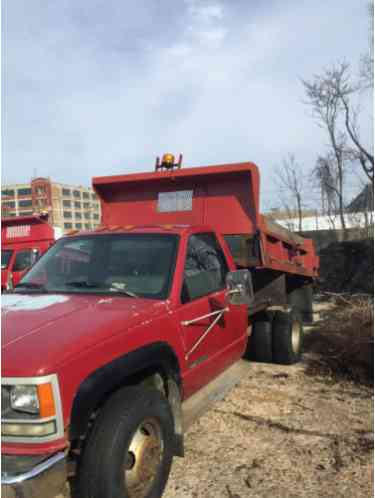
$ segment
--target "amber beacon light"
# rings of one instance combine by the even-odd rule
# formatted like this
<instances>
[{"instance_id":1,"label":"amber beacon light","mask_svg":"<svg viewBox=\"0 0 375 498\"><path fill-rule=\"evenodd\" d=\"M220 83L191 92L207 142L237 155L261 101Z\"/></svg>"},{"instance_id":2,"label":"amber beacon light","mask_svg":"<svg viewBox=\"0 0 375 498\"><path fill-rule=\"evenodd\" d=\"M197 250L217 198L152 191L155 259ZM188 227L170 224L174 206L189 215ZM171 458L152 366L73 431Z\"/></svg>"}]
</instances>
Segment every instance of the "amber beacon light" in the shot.
<instances>
[{"instance_id":1,"label":"amber beacon light","mask_svg":"<svg viewBox=\"0 0 375 498\"><path fill-rule=\"evenodd\" d=\"M156 158L155 171L161 170L165 169L166 170L180 169L182 164L182 158L183 158L182 154L179 155L179 159L177 163L175 163L175 157L173 154L169 153L165 153L162 157L161 162L159 157Z\"/></svg>"}]
</instances>

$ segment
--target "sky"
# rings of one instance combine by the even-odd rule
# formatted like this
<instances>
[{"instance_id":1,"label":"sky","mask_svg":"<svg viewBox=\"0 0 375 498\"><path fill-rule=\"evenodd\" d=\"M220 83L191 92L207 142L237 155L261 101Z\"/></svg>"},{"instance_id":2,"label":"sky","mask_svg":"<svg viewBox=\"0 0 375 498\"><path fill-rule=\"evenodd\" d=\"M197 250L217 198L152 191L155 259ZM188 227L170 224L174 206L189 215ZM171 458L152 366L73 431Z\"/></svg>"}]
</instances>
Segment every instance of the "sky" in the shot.
<instances>
[{"instance_id":1,"label":"sky","mask_svg":"<svg viewBox=\"0 0 375 498\"><path fill-rule=\"evenodd\" d=\"M308 80L334 62L345 59L358 74L360 56L368 50L369 38L367 0L89 0L2 0L2 183L28 182L32 176L45 176L62 183L90 185L91 177L153 170L156 156L168 151L177 155L182 151L186 167L252 160L260 167L262 204L267 209L278 204L278 194L273 174L287 154L294 153L307 178L319 154L325 151L327 139L312 117L310 109L305 103L301 78ZM366 93L362 96L361 133L367 145L372 141L372 101Z\"/></svg>"}]
</instances>

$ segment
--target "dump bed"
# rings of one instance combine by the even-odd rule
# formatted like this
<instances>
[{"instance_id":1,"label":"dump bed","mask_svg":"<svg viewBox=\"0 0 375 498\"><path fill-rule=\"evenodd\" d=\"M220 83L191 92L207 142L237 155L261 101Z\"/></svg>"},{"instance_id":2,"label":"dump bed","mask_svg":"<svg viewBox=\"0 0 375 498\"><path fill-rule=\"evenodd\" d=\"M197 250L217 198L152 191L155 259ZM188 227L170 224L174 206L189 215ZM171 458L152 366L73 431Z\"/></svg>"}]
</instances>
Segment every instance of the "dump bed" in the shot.
<instances>
[{"instance_id":1,"label":"dump bed","mask_svg":"<svg viewBox=\"0 0 375 498\"><path fill-rule=\"evenodd\" d=\"M260 179L258 167L253 163L248 162L215 166L180 169L168 171L162 170L157 172L93 178L93 186L101 201L102 217L102 224L108 226L191 225L210 225L225 237L230 247L237 265L243 267L261 267L313 277L317 275L318 262L312 242L288 231L280 226L267 220L259 212Z\"/></svg>"}]
</instances>

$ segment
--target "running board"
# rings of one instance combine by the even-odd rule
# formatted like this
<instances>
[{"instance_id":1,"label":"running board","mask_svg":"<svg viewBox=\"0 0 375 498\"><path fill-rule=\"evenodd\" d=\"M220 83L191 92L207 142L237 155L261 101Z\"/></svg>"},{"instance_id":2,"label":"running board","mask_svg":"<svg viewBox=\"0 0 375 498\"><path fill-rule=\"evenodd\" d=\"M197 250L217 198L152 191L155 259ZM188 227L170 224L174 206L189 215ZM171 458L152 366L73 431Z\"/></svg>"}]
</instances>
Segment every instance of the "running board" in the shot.
<instances>
[{"instance_id":1,"label":"running board","mask_svg":"<svg viewBox=\"0 0 375 498\"><path fill-rule=\"evenodd\" d=\"M209 410L212 404L223 399L228 392L244 378L249 371L250 363L244 360L239 360L212 381L186 400L182 405L183 419L183 428L185 433L192 424L200 417Z\"/></svg>"}]
</instances>

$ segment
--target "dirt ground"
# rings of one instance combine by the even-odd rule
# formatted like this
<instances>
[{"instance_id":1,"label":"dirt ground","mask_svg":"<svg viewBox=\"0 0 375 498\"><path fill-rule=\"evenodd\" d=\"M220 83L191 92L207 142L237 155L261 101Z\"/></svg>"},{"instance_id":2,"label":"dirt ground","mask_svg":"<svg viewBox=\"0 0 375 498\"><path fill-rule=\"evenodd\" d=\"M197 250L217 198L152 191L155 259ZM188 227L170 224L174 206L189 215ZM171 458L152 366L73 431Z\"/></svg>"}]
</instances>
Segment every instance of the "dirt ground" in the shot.
<instances>
[{"instance_id":1,"label":"dirt ground","mask_svg":"<svg viewBox=\"0 0 375 498\"><path fill-rule=\"evenodd\" d=\"M289 367L252 363L249 367L248 376L222 401L218 403L204 416L193 425L186 437L186 455L183 460L176 457L164 498L239 498L252 497L293 498L322 497L368 498L373 496L373 477L372 389L344 381L337 382L325 377L312 377L305 374L308 358L308 352L303 363Z\"/></svg>"}]
</instances>

